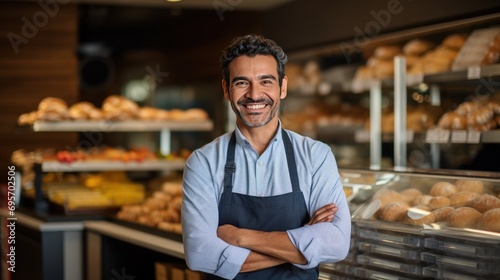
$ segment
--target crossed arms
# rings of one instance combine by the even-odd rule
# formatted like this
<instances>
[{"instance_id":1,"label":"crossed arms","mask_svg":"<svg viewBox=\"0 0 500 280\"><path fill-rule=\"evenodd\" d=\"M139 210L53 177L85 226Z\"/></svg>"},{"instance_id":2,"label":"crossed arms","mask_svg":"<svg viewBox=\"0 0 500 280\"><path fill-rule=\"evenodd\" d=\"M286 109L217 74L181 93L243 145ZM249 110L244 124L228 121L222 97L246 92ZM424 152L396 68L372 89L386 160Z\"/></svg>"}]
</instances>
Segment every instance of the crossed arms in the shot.
<instances>
[{"instance_id":1,"label":"crossed arms","mask_svg":"<svg viewBox=\"0 0 500 280\"><path fill-rule=\"evenodd\" d=\"M251 251L242 266L240 272L246 272L258 270L275 266L285 263L307 264L307 261L300 251L294 246L290 240L286 231L269 232L239 228L226 224L218 227L217 232L218 237L228 243L235 246L247 248ZM323 222L331 222L338 209L333 203L324 206L317 210L306 225L310 225Z\"/></svg>"}]
</instances>

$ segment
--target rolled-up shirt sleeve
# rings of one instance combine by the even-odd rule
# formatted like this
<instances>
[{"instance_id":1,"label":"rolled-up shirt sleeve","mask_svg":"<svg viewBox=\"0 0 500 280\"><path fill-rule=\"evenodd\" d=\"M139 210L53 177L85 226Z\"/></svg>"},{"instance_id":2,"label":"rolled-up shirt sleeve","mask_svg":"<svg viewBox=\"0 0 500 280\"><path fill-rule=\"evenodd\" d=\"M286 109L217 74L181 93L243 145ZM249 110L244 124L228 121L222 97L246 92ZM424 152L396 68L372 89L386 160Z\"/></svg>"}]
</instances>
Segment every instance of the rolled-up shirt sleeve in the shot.
<instances>
[{"instance_id":1,"label":"rolled-up shirt sleeve","mask_svg":"<svg viewBox=\"0 0 500 280\"><path fill-rule=\"evenodd\" d=\"M321 144L317 145L313 145L310 151L310 159L317 159L311 161L312 171L312 175L311 180L312 184L308 203L311 217L316 210L329 203L336 203L338 210L332 222L328 223L324 222L289 230L287 232L290 239L294 245L304 256L308 262L306 265L295 264L298 268L307 269L316 267L321 263L342 261L345 258L350 248L351 228L351 224L350 213L339 175L335 159L331 150L327 145Z\"/></svg>"},{"instance_id":2,"label":"rolled-up shirt sleeve","mask_svg":"<svg viewBox=\"0 0 500 280\"><path fill-rule=\"evenodd\" d=\"M208 163L207 158L201 153L194 152L188 160L185 167L183 182L183 196L182 213L183 241L186 263L190 269L216 275L223 278L232 279L238 274L250 251L247 249L230 245L217 237L216 231L218 226L218 199L220 190L215 187L211 178L218 172L211 174ZM210 160L214 161L215 157Z\"/></svg>"}]
</instances>

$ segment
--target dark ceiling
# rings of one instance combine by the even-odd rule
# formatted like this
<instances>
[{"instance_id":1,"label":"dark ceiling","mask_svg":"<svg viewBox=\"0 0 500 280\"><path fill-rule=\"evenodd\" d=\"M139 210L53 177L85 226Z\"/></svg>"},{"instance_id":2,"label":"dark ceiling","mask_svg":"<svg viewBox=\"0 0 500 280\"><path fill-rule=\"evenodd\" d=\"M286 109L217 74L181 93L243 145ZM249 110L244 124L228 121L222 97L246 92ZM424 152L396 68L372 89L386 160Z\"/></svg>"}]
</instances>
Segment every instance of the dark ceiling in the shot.
<instances>
[{"instance_id":1,"label":"dark ceiling","mask_svg":"<svg viewBox=\"0 0 500 280\"><path fill-rule=\"evenodd\" d=\"M119 52L134 49L160 49L164 51L173 51L194 46L199 46L206 42L224 35L234 27L235 21L240 25L255 25L255 19L259 18L260 12L250 11L226 12L222 21L215 10L190 9L149 7L80 5L80 30L79 39L81 45L88 43L100 43L109 47L115 52Z\"/></svg>"}]
</instances>

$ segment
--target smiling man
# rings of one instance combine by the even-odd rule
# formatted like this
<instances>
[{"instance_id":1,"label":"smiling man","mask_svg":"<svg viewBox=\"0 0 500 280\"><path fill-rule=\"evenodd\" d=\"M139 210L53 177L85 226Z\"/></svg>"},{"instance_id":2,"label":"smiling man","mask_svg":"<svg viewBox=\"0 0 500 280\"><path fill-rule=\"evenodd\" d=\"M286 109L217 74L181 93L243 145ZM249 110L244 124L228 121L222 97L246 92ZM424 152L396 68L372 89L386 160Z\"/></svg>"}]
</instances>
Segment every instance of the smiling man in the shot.
<instances>
[{"instance_id":1,"label":"smiling man","mask_svg":"<svg viewBox=\"0 0 500 280\"><path fill-rule=\"evenodd\" d=\"M190 268L208 273L210 279L318 279L318 265L323 262L336 262L345 258L349 248L351 229L350 214L343 191L335 159L330 148L325 144L282 128L278 113L281 101L287 94L287 78L285 74L286 54L275 42L258 35L247 35L236 38L224 51L220 60L223 74L222 85L225 99L229 101L236 116L236 129L219 137L203 147L193 152L186 164L183 182L183 200L182 211L183 241L187 263Z\"/></svg>"}]
</instances>

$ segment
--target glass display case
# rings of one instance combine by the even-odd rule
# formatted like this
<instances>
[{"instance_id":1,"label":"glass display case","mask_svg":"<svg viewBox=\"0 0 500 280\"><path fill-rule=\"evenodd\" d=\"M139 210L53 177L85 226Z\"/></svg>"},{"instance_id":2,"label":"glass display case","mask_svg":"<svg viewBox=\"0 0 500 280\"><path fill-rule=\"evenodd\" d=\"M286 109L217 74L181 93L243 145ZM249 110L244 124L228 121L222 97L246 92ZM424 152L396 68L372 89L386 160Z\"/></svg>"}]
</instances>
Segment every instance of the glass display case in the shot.
<instances>
[{"instance_id":1,"label":"glass display case","mask_svg":"<svg viewBox=\"0 0 500 280\"><path fill-rule=\"evenodd\" d=\"M394 171L341 169L340 171L352 216L353 229L350 256L340 263L322 268L324 272L348 279L360 278L371 279L417 279L422 278L445 279L473 279L498 278L500 274L500 173L423 170L413 170L409 169Z\"/></svg>"}]
</instances>

